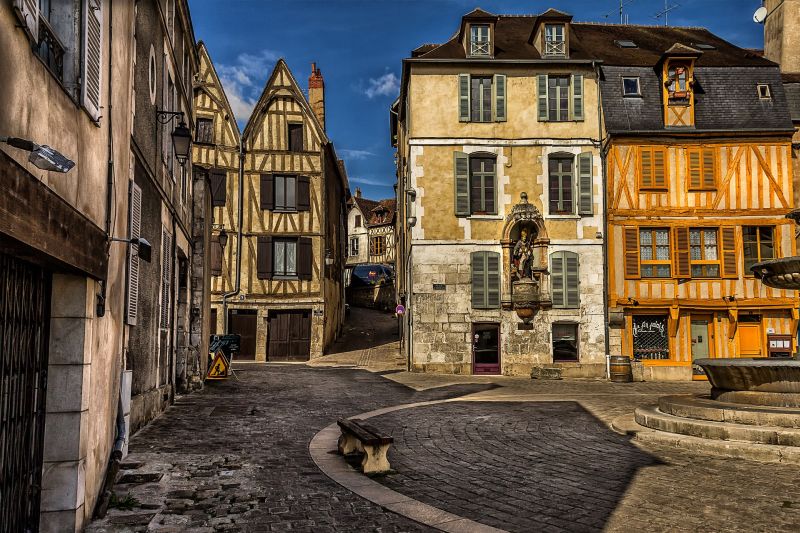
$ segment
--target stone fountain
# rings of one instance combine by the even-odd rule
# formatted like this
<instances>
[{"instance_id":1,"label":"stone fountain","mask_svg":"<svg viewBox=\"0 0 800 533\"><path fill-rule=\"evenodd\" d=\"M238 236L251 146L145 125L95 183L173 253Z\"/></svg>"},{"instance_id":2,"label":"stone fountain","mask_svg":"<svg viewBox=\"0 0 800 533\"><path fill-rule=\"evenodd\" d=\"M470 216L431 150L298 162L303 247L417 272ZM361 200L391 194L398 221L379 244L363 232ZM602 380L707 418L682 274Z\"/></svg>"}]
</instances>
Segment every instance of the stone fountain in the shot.
<instances>
[{"instance_id":1,"label":"stone fountain","mask_svg":"<svg viewBox=\"0 0 800 533\"><path fill-rule=\"evenodd\" d=\"M694 360L694 364L702 367L712 387L711 395L674 395L660 398L657 407L640 407L634 413L635 426L627 426L626 431L636 434L639 440L644 434L657 441L668 434L674 435L671 444L698 447L698 442L712 442L708 449L760 460L800 463L800 360L796 357L779 359L755 358L727 358ZM787 290L800 290L800 256L763 261L750 267L756 277L769 287ZM800 226L800 208L786 215ZM739 441L736 446L718 441Z\"/></svg>"}]
</instances>

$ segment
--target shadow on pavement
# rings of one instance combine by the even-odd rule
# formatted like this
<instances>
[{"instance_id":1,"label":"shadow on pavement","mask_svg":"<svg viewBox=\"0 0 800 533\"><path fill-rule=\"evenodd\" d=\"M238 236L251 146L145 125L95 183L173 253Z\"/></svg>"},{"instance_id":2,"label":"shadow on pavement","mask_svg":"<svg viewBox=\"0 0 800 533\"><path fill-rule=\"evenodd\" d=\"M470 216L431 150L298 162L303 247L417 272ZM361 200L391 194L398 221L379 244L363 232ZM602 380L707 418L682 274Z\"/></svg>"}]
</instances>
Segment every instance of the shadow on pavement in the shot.
<instances>
[{"instance_id":1,"label":"shadow on pavement","mask_svg":"<svg viewBox=\"0 0 800 533\"><path fill-rule=\"evenodd\" d=\"M342 336L333 343L326 352L326 355L330 355L374 348L397 342L399 340L397 319L393 313L357 307L352 307L344 324Z\"/></svg>"}]
</instances>

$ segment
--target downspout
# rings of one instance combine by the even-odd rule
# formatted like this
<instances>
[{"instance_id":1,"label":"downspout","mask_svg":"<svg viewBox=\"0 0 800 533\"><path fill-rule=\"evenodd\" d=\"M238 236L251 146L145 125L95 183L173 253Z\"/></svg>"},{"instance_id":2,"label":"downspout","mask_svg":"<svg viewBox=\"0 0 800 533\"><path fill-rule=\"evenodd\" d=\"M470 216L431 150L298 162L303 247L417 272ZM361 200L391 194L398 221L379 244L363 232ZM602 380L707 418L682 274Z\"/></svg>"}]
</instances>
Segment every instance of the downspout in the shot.
<instances>
[{"instance_id":1,"label":"downspout","mask_svg":"<svg viewBox=\"0 0 800 533\"><path fill-rule=\"evenodd\" d=\"M244 154L243 141L240 137L239 148L239 162L238 185L238 214L237 221L238 225L237 238L237 245L236 268L235 284L233 290L223 294L222 301L223 323L223 333L228 334L228 322L227 299L232 296L238 295L240 291L241 269L242 245L243 207L243 184L244 162Z\"/></svg>"},{"instance_id":2,"label":"downspout","mask_svg":"<svg viewBox=\"0 0 800 533\"><path fill-rule=\"evenodd\" d=\"M601 158L602 196L603 234L603 298L604 320L604 337L606 365L606 377L610 380L610 337L608 295L609 282L608 267L609 256L608 251L608 208L606 204L607 200L607 174L606 154L603 133L603 120L600 75L600 70L597 64L593 60L592 65L595 71L597 88L598 132L599 150Z\"/></svg>"}]
</instances>

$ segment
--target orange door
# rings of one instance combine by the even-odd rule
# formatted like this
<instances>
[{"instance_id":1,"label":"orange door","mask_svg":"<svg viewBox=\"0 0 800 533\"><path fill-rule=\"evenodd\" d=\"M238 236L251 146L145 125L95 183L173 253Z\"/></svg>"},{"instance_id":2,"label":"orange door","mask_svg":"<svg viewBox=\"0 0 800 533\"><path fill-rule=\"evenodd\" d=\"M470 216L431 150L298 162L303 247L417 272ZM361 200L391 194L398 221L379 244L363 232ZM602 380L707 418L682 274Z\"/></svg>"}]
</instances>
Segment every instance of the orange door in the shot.
<instances>
[{"instance_id":1,"label":"orange door","mask_svg":"<svg viewBox=\"0 0 800 533\"><path fill-rule=\"evenodd\" d=\"M762 324L758 323L739 323L738 327L740 350L739 357L763 357L763 352Z\"/></svg>"}]
</instances>

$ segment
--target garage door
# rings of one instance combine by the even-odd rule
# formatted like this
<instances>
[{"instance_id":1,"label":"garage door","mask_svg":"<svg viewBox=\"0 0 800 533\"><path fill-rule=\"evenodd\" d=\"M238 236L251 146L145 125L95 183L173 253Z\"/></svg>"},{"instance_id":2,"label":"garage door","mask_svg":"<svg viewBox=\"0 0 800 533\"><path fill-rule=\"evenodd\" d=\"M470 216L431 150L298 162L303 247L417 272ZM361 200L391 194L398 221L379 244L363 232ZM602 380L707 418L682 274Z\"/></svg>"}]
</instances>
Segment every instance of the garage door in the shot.
<instances>
[{"instance_id":1,"label":"garage door","mask_svg":"<svg viewBox=\"0 0 800 533\"><path fill-rule=\"evenodd\" d=\"M309 309L301 311L276 311L270 313L268 333L267 358L270 361L308 361L310 356L311 322Z\"/></svg>"}]
</instances>

